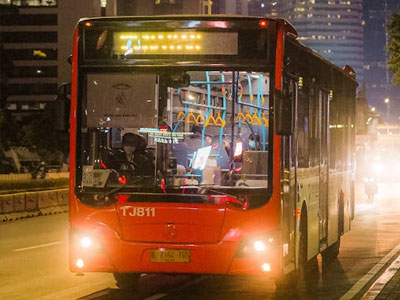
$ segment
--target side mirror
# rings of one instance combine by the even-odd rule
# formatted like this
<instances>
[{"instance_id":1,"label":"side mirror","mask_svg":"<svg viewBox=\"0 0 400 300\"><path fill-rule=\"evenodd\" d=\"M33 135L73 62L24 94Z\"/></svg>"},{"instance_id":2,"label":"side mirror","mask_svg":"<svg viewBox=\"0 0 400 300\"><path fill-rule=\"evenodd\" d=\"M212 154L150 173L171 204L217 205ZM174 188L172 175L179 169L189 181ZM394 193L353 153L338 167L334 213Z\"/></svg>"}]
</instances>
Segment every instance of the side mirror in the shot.
<instances>
[{"instance_id":1,"label":"side mirror","mask_svg":"<svg viewBox=\"0 0 400 300\"><path fill-rule=\"evenodd\" d=\"M71 84L69 83L64 83L59 86L57 92L57 96L54 102L55 114L56 118L55 129L61 131L67 131L69 128L69 121L70 103L70 99L69 97L71 88Z\"/></svg>"},{"instance_id":2,"label":"side mirror","mask_svg":"<svg viewBox=\"0 0 400 300\"><path fill-rule=\"evenodd\" d=\"M291 100L289 95L284 94L280 91L275 90L274 96L275 102L275 121L276 133L279 135L289 136L293 134L294 129L293 128L293 101Z\"/></svg>"}]
</instances>

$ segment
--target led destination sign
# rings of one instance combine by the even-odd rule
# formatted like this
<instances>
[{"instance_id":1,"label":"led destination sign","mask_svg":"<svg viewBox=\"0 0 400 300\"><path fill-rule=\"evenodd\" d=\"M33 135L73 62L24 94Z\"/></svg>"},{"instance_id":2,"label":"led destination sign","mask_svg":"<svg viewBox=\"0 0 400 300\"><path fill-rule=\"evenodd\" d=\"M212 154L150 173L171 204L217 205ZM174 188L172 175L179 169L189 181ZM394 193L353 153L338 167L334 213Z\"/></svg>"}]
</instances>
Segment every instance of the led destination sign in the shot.
<instances>
[{"instance_id":1,"label":"led destination sign","mask_svg":"<svg viewBox=\"0 0 400 300\"><path fill-rule=\"evenodd\" d=\"M127 56L138 55L238 55L238 34L230 32L195 32L185 31L177 32L118 32L114 33L114 54Z\"/></svg>"}]
</instances>

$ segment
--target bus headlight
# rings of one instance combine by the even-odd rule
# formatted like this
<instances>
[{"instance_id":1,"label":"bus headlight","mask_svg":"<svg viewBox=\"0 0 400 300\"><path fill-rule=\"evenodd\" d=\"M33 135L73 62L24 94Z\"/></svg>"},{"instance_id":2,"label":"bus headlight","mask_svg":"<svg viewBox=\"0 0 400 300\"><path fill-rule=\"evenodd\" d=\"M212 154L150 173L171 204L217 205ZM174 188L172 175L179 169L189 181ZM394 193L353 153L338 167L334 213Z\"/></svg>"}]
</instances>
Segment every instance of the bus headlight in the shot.
<instances>
[{"instance_id":1,"label":"bus headlight","mask_svg":"<svg viewBox=\"0 0 400 300\"><path fill-rule=\"evenodd\" d=\"M73 236L73 241L74 247L79 253L83 253L89 250L90 250L90 254L100 250L102 248L101 245L100 241L92 234L88 234L84 232L76 232Z\"/></svg>"},{"instance_id":2,"label":"bus headlight","mask_svg":"<svg viewBox=\"0 0 400 300\"><path fill-rule=\"evenodd\" d=\"M258 240L254 242L253 247L255 251L260 252L264 252L266 250L266 246L264 242L260 240Z\"/></svg>"},{"instance_id":3,"label":"bus headlight","mask_svg":"<svg viewBox=\"0 0 400 300\"><path fill-rule=\"evenodd\" d=\"M271 270L271 265L268 263L263 263L261 267L263 272L270 272Z\"/></svg>"},{"instance_id":4,"label":"bus headlight","mask_svg":"<svg viewBox=\"0 0 400 300\"><path fill-rule=\"evenodd\" d=\"M80 244L82 248L86 248L87 249L93 246L93 242L91 238L88 236L83 236L80 241Z\"/></svg>"},{"instance_id":5,"label":"bus headlight","mask_svg":"<svg viewBox=\"0 0 400 300\"><path fill-rule=\"evenodd\" d=\"M243 239L239 244L238 248L235 255L237 257L243 257L255 255L263 255L267 254L269 255L273 252L276 247L276 238L271 235L267 235L263 236L258 235L255 237L251 237Z\"/></svg>"},{"instance_id":6,"label":"bus headlight","mask_svg":"<svg viewBox=\"0 0 400 300\"><path fill-rule=\"evenodd\" d=\"M81 269L82 268L84 267L84 263L83 259L79 258L78 260L77 258L76 265L77 267Z\"/></svg>"}]
</instances>

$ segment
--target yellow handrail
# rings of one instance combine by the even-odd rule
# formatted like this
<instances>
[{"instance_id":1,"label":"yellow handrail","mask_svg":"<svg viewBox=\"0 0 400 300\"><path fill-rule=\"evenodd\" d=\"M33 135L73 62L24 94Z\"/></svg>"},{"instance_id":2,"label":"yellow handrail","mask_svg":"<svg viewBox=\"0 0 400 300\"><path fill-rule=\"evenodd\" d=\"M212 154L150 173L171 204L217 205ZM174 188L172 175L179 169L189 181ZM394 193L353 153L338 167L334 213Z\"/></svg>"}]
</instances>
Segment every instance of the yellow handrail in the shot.
<instances>
[{"instance_id":1,"label":"yellow handrail","mask_svg":"<svg viewBox=\"0 0 400 300\"><path fill-rule=\"evenodd\" d=\"M224 121L221 117L221 111L218 111L217 118L215 120L215 125L218 126L225 127L226 124L225 119Z\"/></svg>"},{"instance_id":2,"label":"yellow handrail","mask_svg":"<svg viewBox=\"0 0 400 300\"><path fill-rule=\"evenodd\" d=\"M249 110L248 110L245 116L245 122L244 122L245 124L247 120L251 125L253 122L253 118L250 114Z\"/></svg>"},{"instance_id":3,"label":"yellow handrail","mask_svg":"<svg viewBox=\"0 0 400 300\"><path fill-rule=\"evenodd\" d=\"M185 113L184 111L180 111L177 116L177 121L180 122L184 122L185 120Z\"/></svg>"},{"instance_id":4,"label":"yellow handrail","mask_svg":"<svg viewBox=\"0 0 400 300\"><path fill-rule=\"evenodd\" d=\"M207 127L211 124L209 123L212 122L211 126L212 125L215 125L216 120L215 119L213 115L214 114L210 114L210 115L207 119L204 126Z\"/></svg>"},{"instance_id":5,"label":"yellow handrail","mask_svg":"<svg viewBox=\"0 0 400 300\"><path fill-rule=\"evenodd\" d=\"M194 112L189 112L189 113L186 117L185 122L188 123L196 123L196 118L194 114L192 113Z\"/></svg>"},{"instance_id":6,"label":"yellow handrail","mask_svg":"<svg viewBox=\"0 0 400 300\"><path fill-rule=\"evenodd\" d=\"M205 123L205 119L201 113L200 112L197 116L195 122L196 120L196 124L201 125Z\"/></svg>"},{"instance_id":7,"label":"yellow handrail","mask_svg":"<svg viewBox=\"0 0 400 300\"><path fill-rule=\"evenodd\" d=\"M255 125L262 125L261 119L258 116L256 112L254 112L252 118L252 123L250 124Z\"/></svg>"},{"instance_id":8,"label":"yellow handrail","mask_svg":"<svg viewBox=\"0 0 400 300\"><path fill-rule=\"evenodd\" d=\"M240 123L238 122L245 123L245 116L241 110L240 110L238 114L236 115L235 122Z\"/></svg>"},{"instance_id":9,"label":"yellow handrail","mask_svg":"<svg viewBox=\"0 0 400 300\"><path fill-rule=\"evenodd\" d=\"M264 126L267 127L269 126L269 119L266 117L264 111L262 114L262 119L264 122Z\"/></svg>"}]
</instances>

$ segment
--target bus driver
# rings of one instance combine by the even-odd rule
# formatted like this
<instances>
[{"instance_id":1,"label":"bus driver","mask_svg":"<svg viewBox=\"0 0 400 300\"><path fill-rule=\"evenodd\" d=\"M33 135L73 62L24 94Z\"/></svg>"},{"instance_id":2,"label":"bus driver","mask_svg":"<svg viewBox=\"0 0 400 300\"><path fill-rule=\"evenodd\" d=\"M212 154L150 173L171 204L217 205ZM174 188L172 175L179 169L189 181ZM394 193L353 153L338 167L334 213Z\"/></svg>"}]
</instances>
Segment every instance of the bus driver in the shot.
<instances>
[{"instance_id":1,"label":"bus driver","mask_svg":"<svg viewBox=\"0 0 400 300\"><path fill-rule=\"evenodd\" d=\"M119 166L115 166L117 170L124 171L133 171L136 176L140 175L143 176L152 176L154 173L154 167L152 159L152 155L146 151L147 144L145 138L140 135L133 133L126 133L123 137L122 142L122 146L123 152L117 154L114 160L116 162L118 162Z\"/></svg>"}]
</instances>

